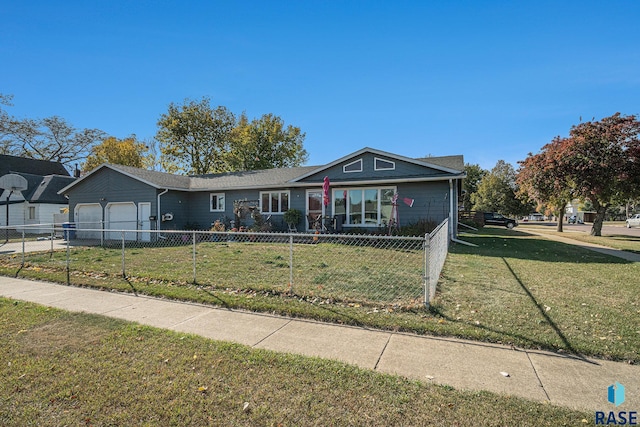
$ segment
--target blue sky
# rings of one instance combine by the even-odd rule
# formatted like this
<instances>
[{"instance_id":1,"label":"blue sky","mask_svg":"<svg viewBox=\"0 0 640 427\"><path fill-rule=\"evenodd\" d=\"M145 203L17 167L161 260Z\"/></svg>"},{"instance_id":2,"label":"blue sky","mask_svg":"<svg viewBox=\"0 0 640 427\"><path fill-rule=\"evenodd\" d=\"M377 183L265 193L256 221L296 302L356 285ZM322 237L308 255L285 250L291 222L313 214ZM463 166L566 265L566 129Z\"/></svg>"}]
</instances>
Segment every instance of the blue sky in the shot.
<instances>
[{"instance_id":1,"label":"blue sky","mask_svg":"<svg viewBox=\"0 0 640 427\"><path fill-rule=\"evenodd\" d=\"M210 96L213 106L222 105L238 114L245 110L250 119L271 112L305 132L310 165L324 164L367 146L411 157L463 154L466 161L490 169L500 159L515 164L582 120L599 119L619 111L624 114L640 114L640 1L302 1L298 2L168 1L0 1L0 93L14 95L13 106L6 109L15 116L37 118L59 115L78 128L97 128L119 138L134 134L144 140L155 136L157 120L170 103Z\"/></svg>"}]
</instances>

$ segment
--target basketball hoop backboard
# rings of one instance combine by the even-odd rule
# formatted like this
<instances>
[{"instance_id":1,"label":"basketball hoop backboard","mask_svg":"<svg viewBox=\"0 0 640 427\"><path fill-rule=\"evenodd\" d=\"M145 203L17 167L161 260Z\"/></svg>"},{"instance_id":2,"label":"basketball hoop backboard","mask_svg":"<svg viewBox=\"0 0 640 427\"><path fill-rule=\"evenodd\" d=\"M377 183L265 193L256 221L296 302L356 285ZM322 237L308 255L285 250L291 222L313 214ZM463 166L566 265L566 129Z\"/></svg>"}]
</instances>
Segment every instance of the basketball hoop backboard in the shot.
<instances>
[{"instance_id":1,"label":"basketball hoop backboard","mask_svg":"<svg viewBox=\"0 0 640 427\"><path fill-rule=\"evenodd\" d=\"M10 192L17 191L25 191L28 187L28 182L25 178L20 175L16 174L6 174L0 178L0 188L6 189L12 191Z\"/></svg>"}]
</instances>

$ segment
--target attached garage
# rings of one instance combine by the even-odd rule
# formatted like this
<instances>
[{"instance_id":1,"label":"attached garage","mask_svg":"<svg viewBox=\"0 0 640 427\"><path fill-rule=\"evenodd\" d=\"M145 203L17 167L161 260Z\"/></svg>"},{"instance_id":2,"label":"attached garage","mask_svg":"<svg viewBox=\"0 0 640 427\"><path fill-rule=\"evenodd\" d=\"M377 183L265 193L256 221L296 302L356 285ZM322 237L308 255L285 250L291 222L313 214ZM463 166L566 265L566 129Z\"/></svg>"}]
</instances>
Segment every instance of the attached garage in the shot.
<instances>
[{"instance_id":1,"label":"attached garage","mask_svg":"<svg viewBox=\"0 0 640 427\"><path fill-rule=\"evenodd\" d=\"M102 227L102 206L98 203L85 203L83 204L77 204L75 208L74 215L75 223L77 231L76 232L76 238L81 239L101 239L101 232L99 231Z\"/></svg>"},{"instance_id":2,"label":"attached garage","mask_svg":"<svg viewBox=\"0 0 640 427\"><path fill-rule=\"evenodd\" d=\"M108 203L105 209L105 220L106 222L105 229L110 230L137 230L138 213L136 204L133 202L118 202L116 203ZM122 233L119 231L112 231L107 233L107 239L122 239ZM125 235L125 240L136 240L137 237L135 232L127 232Z\"/></svg>"}]
</instances>

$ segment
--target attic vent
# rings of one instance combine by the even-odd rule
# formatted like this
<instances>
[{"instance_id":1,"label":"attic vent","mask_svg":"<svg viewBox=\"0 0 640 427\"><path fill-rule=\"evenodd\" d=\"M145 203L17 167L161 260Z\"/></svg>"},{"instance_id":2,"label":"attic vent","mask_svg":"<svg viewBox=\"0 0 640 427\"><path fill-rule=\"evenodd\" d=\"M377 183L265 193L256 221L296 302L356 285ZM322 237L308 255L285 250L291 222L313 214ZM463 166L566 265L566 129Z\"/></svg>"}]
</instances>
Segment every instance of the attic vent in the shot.
<instances>
[{"instance_id":1,"label":"attic vent","mask_svg":"<svg viewBox=\"0 0 640 427\"><path fill-rule=\"evenodd\" d=\"M395 162L379 158L375 158L374 169L375 171L394 170L395 170Z\"/></svg>"},{"instance_id":2,"label":"attic vent","mask_svg":"<svg viewBox=\"0 0 640 427\"><path fill-rule=\"evenodd\" d=\"M362 172L363 168L363 164L362 159L359 159L355 161L347 164L343 166L343 172L345 173Z\"/></svg>"}]
</instances>

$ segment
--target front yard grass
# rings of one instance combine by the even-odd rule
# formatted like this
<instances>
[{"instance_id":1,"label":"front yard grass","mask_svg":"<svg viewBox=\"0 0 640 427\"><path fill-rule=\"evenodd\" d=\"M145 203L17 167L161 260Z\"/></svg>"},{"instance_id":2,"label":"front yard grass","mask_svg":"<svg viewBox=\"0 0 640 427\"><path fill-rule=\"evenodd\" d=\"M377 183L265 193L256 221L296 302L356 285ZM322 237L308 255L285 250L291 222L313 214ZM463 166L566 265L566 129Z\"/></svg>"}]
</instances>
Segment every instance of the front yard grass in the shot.
<instances>
[{"instance_id":1,"label":"front yard grass","mask_svg":"<svg viewBox=\"0 0 640 427\"><path fill-rule=\"evenodd\" d=\"M337 362L278 353L147 327L94 315L67 312L27 303L0 298L0 424L4 426L119 425L236 425L250 426L287 425L386 426L390 425L559 426L593 424L593 413L585 413L513 397L506 397L486 392L467 392L378 373Z\"/></svg>"},{"instance_id":2,"label":"front yard grass","mask_svg":"<svg viewBox=\"0 0 640 427\"><path fill-rule=\"evenodd\" d=\"M639 362L640 343L640 265L570 245L551 241L520 231L511 231L486 227L477 233L467 235L461 238L477 244L479 248L455 246L449 256L440 284L440 292L435 309L439 315L468 333L471 327L480 339L496 340L528 347L553 348L557 351Z\"/></svg>"},{"instance_id":3,"label":"front yard grass","mask_svg":"<svg viewBox=\"0 0 640 427\"><path fill-rule=\"evenodd\" d=\"M518 230L487 227L476 233L467 233L461 239L477 244L477 248L453 244L441 276L436 299L429 311L417 304L396 305L393 295L383 295L382 303L373 303L379 290L368 285L381 279L371 271L374 265L390 254L389 250L340 246L304 245L295 249L295 255L307 260L310 266L290 293L288 286L288 251L277 244L247 244L239 247L217 243L197 249L200 260L207 254L208 267L199 272L198 284L189 283L192 263L189 247L158 248L152 257L145 249L127 250L127 280L121 277L121 255L118 249L72 249L71 284L176 299L368 327L465 338L623 361L640 362L640 265L570 245L555 242ZM63 251L50 259L49 254L30 255L25 268L20 268L20 257L0 257L0 274L66 283ZM396 262L390 266L393 275L410 275L420 284L421 270ZM351 269L332 265L318 257L318 249L356 266ZM420 262L421 250L394 251L414 263ZM356 275L356 280L350 288L331 289L337 282ZM354 300L356 291L365 296ZM419 285L414 292L418 295L422 292Z\"/></svg>"}]
</instances>

